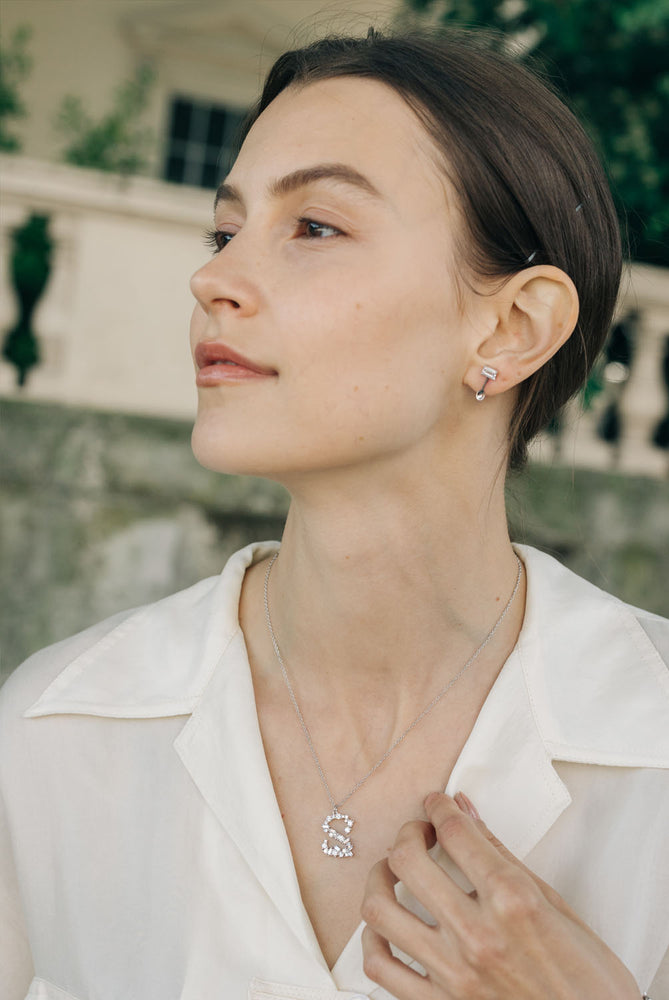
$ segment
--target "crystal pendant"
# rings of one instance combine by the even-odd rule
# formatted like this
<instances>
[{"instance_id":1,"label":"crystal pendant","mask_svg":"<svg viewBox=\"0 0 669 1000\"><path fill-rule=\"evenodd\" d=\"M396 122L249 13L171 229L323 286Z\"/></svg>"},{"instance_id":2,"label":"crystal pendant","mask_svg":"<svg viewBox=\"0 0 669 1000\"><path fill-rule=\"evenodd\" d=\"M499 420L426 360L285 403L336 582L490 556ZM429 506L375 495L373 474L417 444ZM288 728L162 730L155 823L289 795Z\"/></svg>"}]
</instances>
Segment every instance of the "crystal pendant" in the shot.
<instances>
[{"instance_id":1,"label":"crystal pendant","mask_svg":"<svg viewBox=\"0 0 669 1000\"><path fill-rule=\"evenodd\" d=\"M328 815L323 823L322 828L326 835L322 843L323 853L329 856L343 858L353 856L353 846L349 834L354 824L354 820L347 815L340 813L336 806L332 813ZM343 833L331 826L332 822L337 820L344 821Z\"/></svg>"}]
</instances>

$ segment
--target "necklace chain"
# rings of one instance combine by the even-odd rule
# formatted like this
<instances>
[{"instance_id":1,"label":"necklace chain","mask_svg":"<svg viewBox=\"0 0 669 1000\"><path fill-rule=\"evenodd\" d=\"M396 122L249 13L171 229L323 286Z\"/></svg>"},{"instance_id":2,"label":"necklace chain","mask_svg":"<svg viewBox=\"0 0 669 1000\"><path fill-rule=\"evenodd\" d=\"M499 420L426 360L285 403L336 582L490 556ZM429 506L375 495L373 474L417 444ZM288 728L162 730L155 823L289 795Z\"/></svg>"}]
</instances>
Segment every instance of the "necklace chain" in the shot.
<instances>
[{"instance_id":1,"label":"necklace chain","mask_svg":"<svg viewBox=\"0 0 669 1000\"><path fill-rule=\"evenodd\" d=\"M522 561L516 556L518 572L512 593L505 607L493 626L484 639L461 668L433 698L429 703L410 724L392 743L382 756L362 778L358 780L346 795L336 803L332 794L308 728L299 706L276 638L271 619L269 605L268 588L271 569L279 554L278 551L270 560L265 577L264 586L264 602L266 622L273 646L291 701L334 814L338 814L340 808L381 766L404 739L432 710L453 685L457 682L490 642L503 622L513 603L520 585L522 574Z\"/></svg>"}]
</instances>

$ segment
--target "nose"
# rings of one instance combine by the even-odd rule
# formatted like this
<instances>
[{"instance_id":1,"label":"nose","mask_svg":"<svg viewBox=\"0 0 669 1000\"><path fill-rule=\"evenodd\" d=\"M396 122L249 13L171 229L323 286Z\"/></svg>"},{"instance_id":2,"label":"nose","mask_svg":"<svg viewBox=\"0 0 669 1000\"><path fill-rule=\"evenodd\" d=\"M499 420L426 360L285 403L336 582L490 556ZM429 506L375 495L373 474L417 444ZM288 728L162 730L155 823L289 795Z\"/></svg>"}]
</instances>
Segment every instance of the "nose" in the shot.
<instances>
[{"instance_id":1,"label":"nose","mask_svg":"<svg viewBox=\"0 0 669 1000\"><path fill-rule=\"evenodd\" d=\"M236 262L232 260L232 252L226 248L193 273L190 283L191 292L207 315L213 311L230 310L239 316L252 315L257 311L258 301L258 294L252 283Z\"/></svg>"}]
</instances>

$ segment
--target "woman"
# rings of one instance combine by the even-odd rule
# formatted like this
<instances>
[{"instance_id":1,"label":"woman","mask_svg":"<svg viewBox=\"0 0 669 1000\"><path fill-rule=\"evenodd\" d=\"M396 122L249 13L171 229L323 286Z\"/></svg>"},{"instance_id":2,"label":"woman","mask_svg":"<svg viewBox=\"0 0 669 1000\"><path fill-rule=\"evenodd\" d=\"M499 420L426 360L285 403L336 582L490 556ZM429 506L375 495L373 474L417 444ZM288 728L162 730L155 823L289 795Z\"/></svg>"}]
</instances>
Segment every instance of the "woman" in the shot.
<instances>
[{"instance_id":1,"label":"woman","mask_svg":"<svg viewBox=\"0 0 669 1000\"><path fill-rule=\"evenodd\" d=\"M669 758L668 624L603 594L537 551L510 545L504 507L504 469L523 464L528 440L581 385L609 326L620 273L620 242L606 182L580 126L547 88L512 62L464 39L384 38L371 32L367 39L326 40L281 58L271 72L235 165L216 195L213 258L194 275L191 338L200 403L192 444L199 461L216 470L271 477L285 484L293 497L282 543L251 545L230 559L222 575L147 608L118 616L27 661L3 691L3 795L6 811L9 998L38 998L397 998L401 1000L637 1000L644 989L665 997L669 935L667 772Z\"/></svg>"}]
</instances>

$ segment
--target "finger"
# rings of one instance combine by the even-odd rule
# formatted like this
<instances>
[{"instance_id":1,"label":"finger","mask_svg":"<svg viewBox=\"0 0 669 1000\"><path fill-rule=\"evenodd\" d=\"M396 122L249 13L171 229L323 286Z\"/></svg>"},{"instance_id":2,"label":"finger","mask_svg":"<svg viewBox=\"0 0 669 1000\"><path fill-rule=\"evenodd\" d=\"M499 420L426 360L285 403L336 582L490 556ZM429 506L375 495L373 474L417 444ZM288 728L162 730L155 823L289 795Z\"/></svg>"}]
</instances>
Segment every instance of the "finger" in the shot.
<instances>
[{"instance_id":1,"label":"finger","mask_svg":"<svg viewBox=\"0 0 669 1000\"><path fill-rule=\"evenodd\" d=\"M429 819L434 827L439 844L460 869L481 896L485 893L490 878L501 870L508 862L497 847L492 843L484 831L482 823L465 814L451 797L441 793L432 793L425 799L425 808Z\"/></svg>"},{"instance_id":2,"label":"finger","mask_svg":"<svg viewBox=\"0 0 669 1000\"><path fill-rule=\"evenodd\" d=\"M365 975L382 987L399 1000L433 1000L433 994L429 983L425 977L410 968L399 959L393 956L388 941L369 926L363 929L362 939L363 957L363 970ZM444 1000L449 1000L448 996L444 994Z\"/></svg>"},{"instance_id":3,"label":"finger","mask_svg":"<svg viewBox=\"0 0 669 1000\"><path fill-rule=\"evenodd\" d=\"M361 915L366 924L404 952L419 959L432 947L431 941L435 930L399 903L394 892L394 885L397 880L389 868L388 861L384 859L373 866L369 875L361 908Z\"/></svg>"},{"instance_id":4,"label":"finger","mask_svg":"<svg viewBox=\"0 0 669 1000\"><path fill-rule=\"evenodd\" d=\"M500 854L509 861L529 874L539 883L542 881L529 870L489 829L481 818L476 808L468 797L463 792L459 791L454 795L454 800L462 812L471 817L474 821L477 827L491 844L498 850Z\"/></svg>"},{"instance_id":5,"label":"finger","mask_svg":"<svg viewBox=\"0 0 669 1000\"><path fill-rule=\"evenodd\" d=\"M470 816L474 820L477 827L491 844L508 860L532 876L536 881L540 882L542 881L529 870L489 829L481 818L476 808L468 797L463 792L459 791L454 795L454 800L463 813Z\"/></svg>"},{"instance_id":6,"label":"finger","mask_svg":"<svg viewBox=\"0 0 669 1000\"><path fill-rule=\"evenodd\" d=\"M585 929L589 929L588 925L584 923L559 894L556 890L541 878L514 855L488 828L481 818L472 802L463 792L459 791L454 798L461 810L471 816L479 829L504 858L525 872L541 890L546 900L563 914L576 922Z\"/></svg>"},{"instance_id":7,"label":"finger","mask_svg":"<svg viewBox=\"0 0 669 1000\"><path fill-rule=\"evenodd\" d=\"M472 900L428 853L435 840L434 828L429 824L417 821L407 823L401 828L395 843L388 857L388 865L390 870L428 911L441 928L451 928L469 923L476 905ZM395 938L389 937L394 942Z\"/></svg>"}]
</instances>

